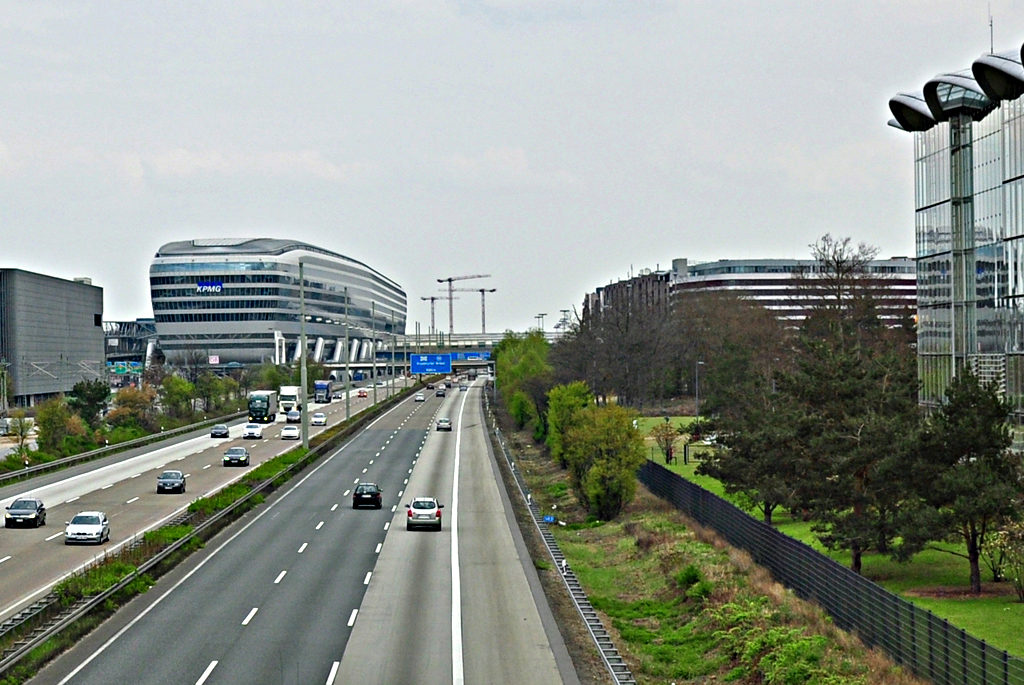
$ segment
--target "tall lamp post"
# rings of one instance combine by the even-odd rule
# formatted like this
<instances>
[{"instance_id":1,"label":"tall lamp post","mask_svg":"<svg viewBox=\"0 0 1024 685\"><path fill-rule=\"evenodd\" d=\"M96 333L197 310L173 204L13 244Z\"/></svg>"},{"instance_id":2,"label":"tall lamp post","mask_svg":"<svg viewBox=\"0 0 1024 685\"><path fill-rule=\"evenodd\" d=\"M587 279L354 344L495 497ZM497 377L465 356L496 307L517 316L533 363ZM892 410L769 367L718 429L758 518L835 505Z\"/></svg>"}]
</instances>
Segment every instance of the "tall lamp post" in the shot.
<instances>
[{"instance_id":1,"label":"tall lamp post","mask_svg":"<svg viewBox=\"0 0 1024 685\"><path fill-rule=\"evenodd\" d=\"M346 421L350 420L350 402L351 380L349 365L351 355L350 351L349 322L348 310L349 310L348 290L347 285L344 290L345 309L344 307L345 345L344 351L345 357L345 380L344 384L345 392L345 410Z\"/></svg>"},{"instance_id":2,"label":"tall lamp post","mask_svg":"<svg viewBox=\"0 0 1024 685\"><path fill-rule=\"evenodd\" d=\"M704 365L704 361L697 361L695 367L695 373L696 377L695 388L696 422L698 423L698 428L699 430L700 408L700 377L699 375L700 367Z\"/></svg>"},{"instance_id":3,"label":"tall lamp post","mask_svg":"<svg viewBox=\"0 0 1024 685\"><path fill-rule=\"evenodd\" d=\"M306 450L309 446L309 429L307 399L307 343L305 321L304 274L304 264L300 259L299 264L300 296L300 393L299 401L300 401L302 444Z\"/></svg>"},{"instance_id":4,"label":"tall lamp post","mask_svg":"<svg viewBox=\"0 0 1024 685\"><path fill-rule=\"evenodd\" d=\"M371 301L371 323L372 327L371 346L371 359L372 365L371 376L371 380L373 387L373 402L375 406L377 402L376 378L377 374L377 365L376 361L377 351L375 309L375 302Z\"/></svg>"}]
</instances>

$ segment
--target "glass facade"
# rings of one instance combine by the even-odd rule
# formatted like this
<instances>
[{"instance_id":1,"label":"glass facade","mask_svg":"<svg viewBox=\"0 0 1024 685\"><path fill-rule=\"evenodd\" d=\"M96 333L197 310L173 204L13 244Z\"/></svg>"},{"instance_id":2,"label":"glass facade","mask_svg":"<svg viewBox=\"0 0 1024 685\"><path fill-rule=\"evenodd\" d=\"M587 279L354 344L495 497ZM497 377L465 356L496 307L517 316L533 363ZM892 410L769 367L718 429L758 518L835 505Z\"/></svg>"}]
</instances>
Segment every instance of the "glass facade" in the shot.
<instances>
[{"instance_id":1,"label":"glass facade","mask_svg":"<svg viewBox=\"0 0 1024 685\"><path fill-rule=\"evenodd\" d=\"M150 269L150 290L158 336L163 350L172 360L176 354L199 348L205 354L221 356L221 363L261 361L275 356L275 336L284 336L287 360L296 358L300 329L300 300L299 261L303 264L305 288L306 333L311 350L319 350L323 361L342 358L347 314L350 342L357 347L362 340L386 340L393 333L403 335L406 323L406 295L398 285L367 266L339 255L294 241L259 239L224 245L208 246L199 241L172 243L161 248ZM265 255L250 254L261 250Z\"/></svg>"},{"instance_id":2,"label":"glass facade","mask_svg":"<svg viewBox=\"0 0 1024 685\"><path fill-rule=\"evenodd\" d=\"M1007 78L1021 80L1019 53L982 56L969 70L936 77L925 85L923 94L901 94L890 101L894 126L914 133L915 206L918 294L918 362L922 404L937 406L943 399L946 387L956 370L968 365L987 380L996 380L1016 406L1024 409L1024 97L1024 81L1012 92L1006 89ZM1005 100L993 83L1002 84L1003 92L1014 98ZM1016 68L1006 72L1002 65L1013 60ZM999 79L992 78L993 69L1000 69Z\"/></svg>"}]
</instances>

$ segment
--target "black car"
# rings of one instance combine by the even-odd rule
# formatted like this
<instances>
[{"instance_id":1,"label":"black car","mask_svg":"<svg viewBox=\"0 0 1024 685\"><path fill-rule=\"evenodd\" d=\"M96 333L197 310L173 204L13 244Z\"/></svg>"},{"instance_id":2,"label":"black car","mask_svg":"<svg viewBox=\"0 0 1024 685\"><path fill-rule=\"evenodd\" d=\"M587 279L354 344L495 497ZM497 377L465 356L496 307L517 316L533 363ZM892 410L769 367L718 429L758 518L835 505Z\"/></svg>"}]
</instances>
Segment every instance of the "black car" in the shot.
<instances>
[{"instance_id":1,"label":"black car","mask_svg":"<svg viewBox=\"0 0 1024 685\"><path fill-rule=\"evenodd\" d=\"M186 493L186 480L185 475L182 471L174 470L163 471L158 477L157 482L157 493L173 492Z\"/></svg>"},{"instance_id":2,"label":"black car","mask_svg":"<svg viewBox=\"0 0 1024 685\"><path fill-rule=\"evenodd\" d=\"M247 449L243 447L230 447L225 453L223 457L223 465L226 466L237 464L245 466L248 466L250 462L250 455Z\"/></svg>"},{"instance_id":3,"label":"black car","mask_svg":"<svg viewBox=\"0 0 1024 685\"><path fill-rule=\"evenodd\" d=\"M211 438L229 438L229 429L227 425L221 424L216 424L211 429Z\"/></svg>"},{"instance_id":4,"label":"black car","mask_svg":"<svg viewBox=\"0 0 1024 685\"><path fill-rule=\"evenodd\" d=\"M293 409L286 413L286 423L301 423L302 417L301 412Z\"/></svg>"},{"instance_id":5,"label":"black car","mask_svg":"<svg viewBox=\"0 0 1024 685\"><path fill-rule=\"evenodd\" d=\"M429 389L433 389L435 388L435 384L431 382L432 383L427 383L426 388Z\"/></svg>"},{"instance_id":6,"label":"black car","mask_svg":"<svg viewBox=\"0 0 1024 685\"><path fill-rule=\"evenodd\" d=\"M20 525L38 527L46 524L46 509L42 501L37 498L19 498L7 507L5 513L5 528L10 528Z\"/></svg>"},{"instance_id":7,"label":"black car","mask_svg":"<svg viewBox=\"0 0 1024 685\"><path fill-rule=\"evenodd\" d=\"M359 483L353 492L353 498L352 505L353 509L366 505L373 506L379 510L382 506L382 491L375 483Z\"/></svg>"},{"instance_id":8,"label":"black car","mask_svg":"<svg viewBox=\"0 0 1024 685\"><path fill-rule=\"evenodd\" d=\"M442 386L437 388L435 392L435 396L440 397L444 397L446 396L446 392L445 388Z\"/></svg>"}]
</instances>

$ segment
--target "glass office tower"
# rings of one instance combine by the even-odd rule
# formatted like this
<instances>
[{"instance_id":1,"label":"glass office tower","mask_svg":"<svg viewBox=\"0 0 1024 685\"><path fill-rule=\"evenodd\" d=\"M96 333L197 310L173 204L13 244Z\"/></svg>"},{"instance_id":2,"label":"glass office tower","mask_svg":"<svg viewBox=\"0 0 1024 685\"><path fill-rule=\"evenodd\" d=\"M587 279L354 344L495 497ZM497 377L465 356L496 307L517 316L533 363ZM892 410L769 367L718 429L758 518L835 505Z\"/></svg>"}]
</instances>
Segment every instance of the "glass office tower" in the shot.
<instances>
[{"instance_id":1,"label":"glass office tower","mask_svg":"<svg viewBox=\"0 0 1024 685\"><path fill-rule=\"evenodd\" d=\"M918 288L918 361L922 403L933 407L942 401L946 387L956 370L968 365L985 380L996 380L1021 413L1024 394L1024 280L1020 275L1024 265L1024 152L1022 123L1024 86L1021 49L1005 53L983 55L966 70L940 75L926 82L919 93L900 93L889 102L894 118L889 125L914 135L916 249Z\"/></svg>"}]
</instances>

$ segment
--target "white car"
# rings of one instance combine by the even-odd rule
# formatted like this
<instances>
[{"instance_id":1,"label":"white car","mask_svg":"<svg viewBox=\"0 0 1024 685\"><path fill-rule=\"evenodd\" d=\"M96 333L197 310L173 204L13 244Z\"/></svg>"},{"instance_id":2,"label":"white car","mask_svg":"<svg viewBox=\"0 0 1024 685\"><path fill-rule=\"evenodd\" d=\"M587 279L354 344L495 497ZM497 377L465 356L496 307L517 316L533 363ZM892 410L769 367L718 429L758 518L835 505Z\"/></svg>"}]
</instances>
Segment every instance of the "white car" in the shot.
<instances>
[{"instance_id":1,"label":"white car","mask_svg":"<svg viewBox=\"0 0 1024 685\"><path fill-rule=\"evenodd\" d=\"M110 538L110 530L109 521L105 513L97 511L85 511L76 515L70 522L66 522L65 545L76 543L90 543L101 545Z\"/></svg>"},{"instance_id":2,"label":"white car","mask_svg":"<svg viewBox=\"0 0 1024 685\"><path fill-rule=\"evenodd\" d=\"M301 438L300 428L299 426L291 425L287 425L281 429L280 437L282 440L293 439L297 440Z\"/></svg>"},{"instance_id":3,"label":"white car","mask_svg":"<svg viewBox=\"0 0 1024 685\"><path fill-rule=\"evenodd\" d=\"M422 393L417 393L414 398L415 403L416 402L424 402L425 400L425 395Z\"/></svg>"},{"instance_id":4,"label":"white car","mask_svg":"<svg viewBox=\"0 0 1024 685\"><path fill-rule=\"evenodd\" d=\"M327 426L327 418L325 414L321 412L316 412L311 417L311 424L315 426Z\"/></svg>"},{"instance_id":5,"label":"white car","mask_svg":"<svg viewBox=\"0 0 1024 685\"><path fill-rule=\"evenodd\" d=\"M262 426L259 424L253 423L249 423L244 426L242 434L242 439L262 439Z\"/></svg>"}]
</instances>

